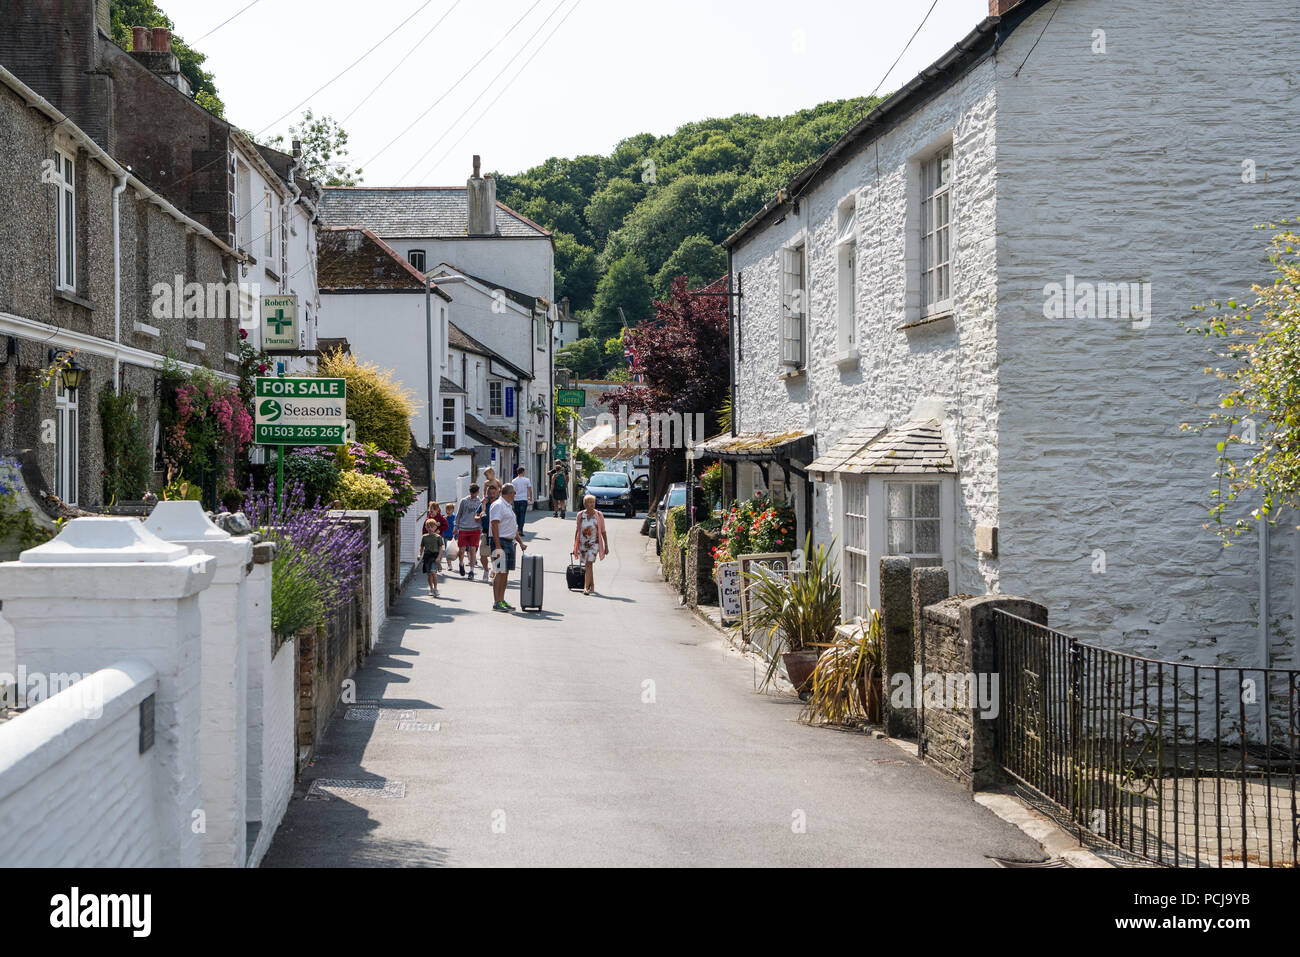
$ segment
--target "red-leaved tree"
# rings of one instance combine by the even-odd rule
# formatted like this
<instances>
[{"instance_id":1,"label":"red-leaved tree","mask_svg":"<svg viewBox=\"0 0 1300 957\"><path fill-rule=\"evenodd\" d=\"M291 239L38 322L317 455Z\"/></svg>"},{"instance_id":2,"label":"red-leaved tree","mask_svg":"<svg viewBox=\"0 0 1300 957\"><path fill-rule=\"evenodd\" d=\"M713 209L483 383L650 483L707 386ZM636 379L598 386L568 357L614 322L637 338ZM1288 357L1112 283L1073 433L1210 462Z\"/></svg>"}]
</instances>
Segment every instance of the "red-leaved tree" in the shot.
<instances>
[{"instance_id":1,"label":"red-leaved tree","mask_svg":"<svg viewBox=\"0 0 1300 957\"><path fill-rule=\"evenodd\" d=\"M717 432L717 415L729 392L729 331L727 302L725 278L699 290L688 291L686 276L673 280L667 300L654 300L655 318L625 332L625 346L635 350L645 385L627 385L609 393L601 400L615 412L625 405L629 415L675 413L685 417L703 414L706 434L693 436L697 441ZM657 496L667 483L685 478L685 451L678 449L651 449L652 495Z\"/></svg>"}]
</instances>

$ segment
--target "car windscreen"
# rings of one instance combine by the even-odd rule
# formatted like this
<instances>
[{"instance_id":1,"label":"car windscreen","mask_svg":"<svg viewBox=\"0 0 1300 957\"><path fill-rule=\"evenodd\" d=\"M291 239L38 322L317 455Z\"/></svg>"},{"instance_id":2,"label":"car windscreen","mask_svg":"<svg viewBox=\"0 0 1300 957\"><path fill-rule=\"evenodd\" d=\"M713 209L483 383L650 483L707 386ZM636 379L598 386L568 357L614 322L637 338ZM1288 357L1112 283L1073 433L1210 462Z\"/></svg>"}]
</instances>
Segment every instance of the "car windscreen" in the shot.
<instances>
[{"instance_id":1,"label":"car windscreen","mask_svg":"<svg viewBox=\"0 0 1300 957\"><path fill-rule=\"evenodd\" d=\"M595 473L588 483L588 488L629 488L629 483L628 476L621 473Z\"/></svg>"},{"instance_id":2,"label":"car windscreen","mask_svg":"<svg viewBox=\"0 0 1300 957\"><path fill-rule=\"evenodd\" d=\"M685 504L686 500L686 490L682 488L670 490L667 506L671 507Z\"/></svg>"}]
</instances>

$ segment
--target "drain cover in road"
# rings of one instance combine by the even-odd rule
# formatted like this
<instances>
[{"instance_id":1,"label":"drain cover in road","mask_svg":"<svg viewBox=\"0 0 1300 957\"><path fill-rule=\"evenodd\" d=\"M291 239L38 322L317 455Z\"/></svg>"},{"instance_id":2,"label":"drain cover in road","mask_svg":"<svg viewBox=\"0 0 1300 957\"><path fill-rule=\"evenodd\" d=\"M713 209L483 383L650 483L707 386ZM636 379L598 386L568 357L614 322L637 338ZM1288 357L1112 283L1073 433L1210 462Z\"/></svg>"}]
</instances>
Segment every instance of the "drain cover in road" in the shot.
<instances>
[{"instance_id":1,"label":"drain cover in road","mask_svg":"<svg viewBox=\"0 0 1300 957\"><path fill-rule=\"evenodd\" d=\"M343 719L353 721L367 721L374 722L378 720L379 716L379 709L374 707L348 707Z\"/></svg>"},{"instance_id":2,"label":"drain cover in road","mask_svg":"<svg viewBox=\"0 0 1300 957\"><path fill-rule=\"evenodd\" d=\"M313 781L304 800L328 800L332 799L363 800L370 798L391 799L404 798L406 787L404 782L381 779L371 780L339 779L320 778Z\"/></svg>"}]
</instances>

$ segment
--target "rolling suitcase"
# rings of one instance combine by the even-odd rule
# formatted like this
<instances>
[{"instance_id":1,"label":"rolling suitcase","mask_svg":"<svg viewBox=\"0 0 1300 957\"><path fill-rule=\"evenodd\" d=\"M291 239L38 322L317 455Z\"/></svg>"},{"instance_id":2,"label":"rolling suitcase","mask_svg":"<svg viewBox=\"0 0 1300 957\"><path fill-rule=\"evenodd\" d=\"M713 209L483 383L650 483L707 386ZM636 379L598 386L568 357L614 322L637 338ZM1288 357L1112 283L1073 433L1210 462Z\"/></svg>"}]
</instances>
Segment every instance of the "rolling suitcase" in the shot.
<instances>
[{"instance_id":1,"label":"rolling suitcase","mask_svg":"<svg viewBox=\"0 0 1300 957\"><path fill-rule=\"evenodd\" d=\"M541 556L524 554L522 561L520 587L520 606L521 610L541 611L543 601L543 560Z\"/></svg>"},{"instance_id":2,"label":"rolling suitcase","mask_svg":"<svg viewBox=\"0 0 1300 957\"><path fill-rule=\"evenodd\" d=\"M575 561L567 565L566 572L566 583L569 590L582 590L585 586L585 565Z\"/></svg>"}]
</instances>

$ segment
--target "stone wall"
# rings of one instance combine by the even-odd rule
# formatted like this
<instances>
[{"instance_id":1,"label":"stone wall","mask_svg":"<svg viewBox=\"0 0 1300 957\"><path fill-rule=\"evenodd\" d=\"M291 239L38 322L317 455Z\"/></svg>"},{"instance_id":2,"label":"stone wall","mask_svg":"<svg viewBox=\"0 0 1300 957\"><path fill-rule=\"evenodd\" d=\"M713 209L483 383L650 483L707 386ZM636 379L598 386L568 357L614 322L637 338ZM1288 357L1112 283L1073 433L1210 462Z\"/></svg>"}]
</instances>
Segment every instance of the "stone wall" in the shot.
<instances>
[{"instance_id":1,"label":"stone wall","mask_svg":"<svg viewBox=\"0 0 1300 957\"><path fill-rule=\"evenodd\" d=\"M716 605L718 601L718 589L713 577L714 565L712 551L721 541L721 535L716 531L707 530L696 525L689 534L684 576L685 580L685 594L688 605L695 607L702 605Z\"/></svg>"}]
</instances>

